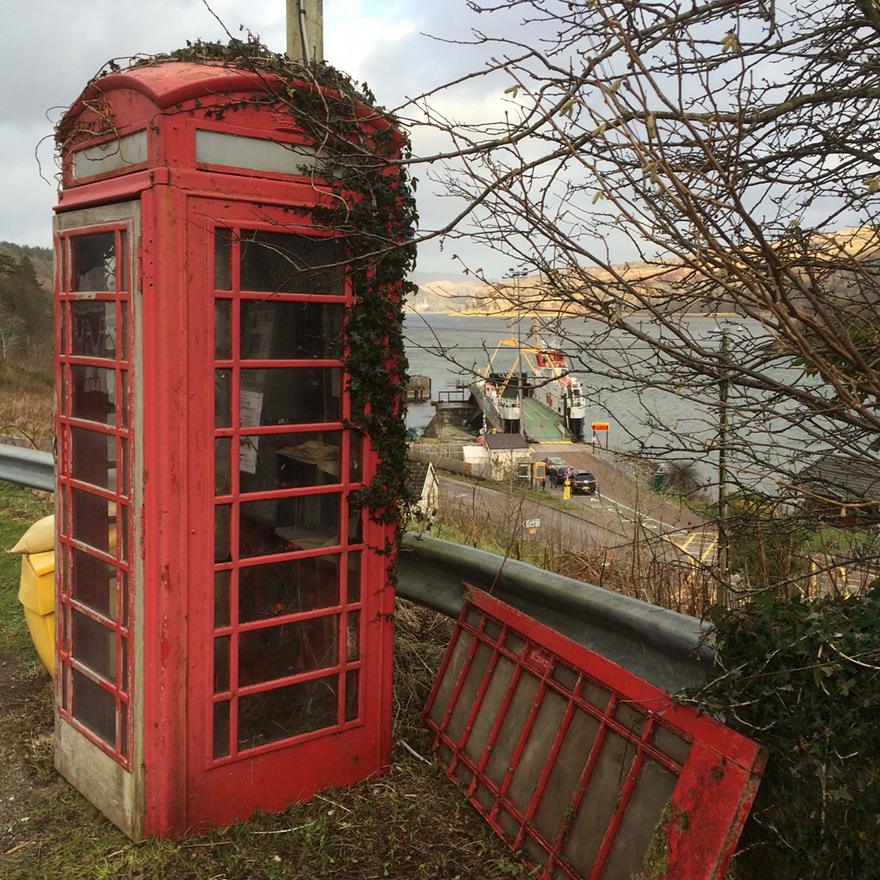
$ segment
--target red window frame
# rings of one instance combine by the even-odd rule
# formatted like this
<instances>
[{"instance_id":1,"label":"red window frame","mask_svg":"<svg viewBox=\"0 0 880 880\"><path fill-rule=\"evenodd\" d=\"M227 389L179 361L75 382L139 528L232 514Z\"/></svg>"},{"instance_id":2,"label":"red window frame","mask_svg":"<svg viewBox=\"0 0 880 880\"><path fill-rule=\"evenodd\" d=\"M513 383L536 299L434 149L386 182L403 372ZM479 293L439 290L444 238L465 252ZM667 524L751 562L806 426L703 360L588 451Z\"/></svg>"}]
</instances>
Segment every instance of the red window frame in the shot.
<instances>
[{"instance_id":1,"label":"red window frame","mask_svg":"<svg viewBox=\"0 0 880 880\"><path fill-rule=\"evenodd\" d=\"M58 439L57 488L58 511L56 569L58 603L56 700L60 717L127 770L131 770L133 659L131 637L134 622L135 556L136 548L133 494L134 466L134 319L132 297L132 231L129 223L112 222L69 230L58 235L56 245L59 260L57 302L55 325L56 435ZM114 235L115 267L114 290L98 292L74 291L72 242L77 238L110 232ZM73 354L72 303L97 301L114 304L115 350L113 358ZM112 425L76 417L72 413L73 385L70 372L76 366L112 370L114 374L116 406ZM116 481L115 488L100 487L77 478L73 470L73 431L78 429L115 439ZM116 572L115 611L111 618L75 598L72 587L74 550L105 564ZM73 536L73 495L75 491L116 505L116 543L106 551L91 546ZM76 657L72 619L75 612L113 634L115 681L111 681ZM112 744L77 717L73 679L74 672L113 697L115 708L115 735Z\"/></svg>"},{"instance_id":2,"label":"red window frame","mask_svg":"<svg viewBox=\"0 0 880 880\"><path fill-rule=\"evenodd\" d=\"M213 495L214 507L229 506L229 560L213 563L215 585L218 573L228 572L228 623L219 626L214 619L211 682L217 681L218 662L226 665L221 677L229 686L211 694L212 733L206 744L206 767L215 767L258 756L297 743L358 727L364 724L365 565L367 553L364 512L350 510L349 494L363 487L366 443L349 428L350 406L343 357L316 359L246 359L241 356L241 303L245 301L339 305L346 321L353 298L350 278L346 275L343 294L285 293L241 290L241 234L250 232L293 233L314 238L330 238L307 224L294 227L268 224L217 221L210 236L210 266L215 264L216 233L220 229L229 231L229 289L220 289L211 282L213 302L228 301L230 312L230 358L216 358L216 339L213 344L213 369L230 371L230 427L213 427L216 475L217 440L229 439L228 492ZM335 369L339 370L341 412L337 421L255 426L241 426L240 378L242 369ZM239 468L232 464L239 461L241 437L336 432L340 434L340 478L338 483L252 492L241 492ZM240 553L240 507L243 503L318 496L339 496L339 542L331 546L244 557ZM336 556L338 560L338 600L337 604L248 622L239 621L239 582L241 569L303 559ZM238 674L239 641L242 634L323 618L336 618L336 661L323 667L247 685L240 684ZM239 702L242 698L332 676L336 676L336 723L250 747L239 747ZM349 601L349 557L359 553L360 581L356 601ZM351 480L351 443L360 442L360 479ZM351 521L353 515L359 516L361 540L349 545ZM216 738L226 727L226 754L217 755ZM359 691L353 714L347 703L352 680ZM228 653L216 648L219 639L228 638ZM354 642L358 647L357 657L349 660L348 649ZM355 620L356 634L349 629Z\"/></svg>"},{"instance_id":3,"label":"red window frame","mask_svg":"<svg viewBox=\"0 0 880 880\"><path fill-rule=\"evenodd\" d=\"M678 778L668 802L669 814L658 810L647 831L665 835L669 855L662 875L677 880L721 880L756 792L767 755L755 743L688 706L673 702L670 695L485 593L470 589L424 712L424 721L433 735L434 755L451 779L464 788L471 803L497 833L530 864L543 869L539 877L602 880L642 769L648 759ZM588 872L582 873L566 858L565 848L582 806L590 809L584 798L610 731L634 749L628 769L620 774L618 794L606 824L597 826L602 835ZM588 714L599 725L587 752L582 754L579 776L569 784L572 796L551 840L533 822L550 778L576 711ZM512 801L509 793L544 701L550 691L565 699L565 708L524 809ZM509 748L498 739L521 679L527 675L536 680L536 691L503 773L486 771L494 749ZM500 659L514 665L510 678L476 761L465 750ZM674 756L655 739L658 729L678 739L680 755ZM449 725L473 667L474 671L452 736ZM480 646L492 653L484 667L473 662ZM608 699L606 706L588 696L591 687L600 689ZM632 725L621 719L627 717L639 719Z\"/></svg>"}]
</instances>

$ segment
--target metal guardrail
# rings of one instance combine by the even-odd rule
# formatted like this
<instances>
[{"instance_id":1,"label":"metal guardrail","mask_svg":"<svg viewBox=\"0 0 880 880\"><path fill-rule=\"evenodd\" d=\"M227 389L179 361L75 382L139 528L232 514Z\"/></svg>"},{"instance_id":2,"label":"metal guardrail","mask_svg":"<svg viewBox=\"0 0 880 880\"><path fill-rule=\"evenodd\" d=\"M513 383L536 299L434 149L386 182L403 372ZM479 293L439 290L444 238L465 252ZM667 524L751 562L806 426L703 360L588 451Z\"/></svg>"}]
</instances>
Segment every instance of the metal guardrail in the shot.
<instances>
[{"instance_id":1,"label":"metal guardrail","mask_svg":"<svg viewBox=\"0 0 880 880\"><path fill-rule=\"evenodd\" d=\"M710 641L709 623L511 559L504 560L494 554L428 536L406 532L398 559L398 594L449 616L458 616L467 584L491 592L494 596L650 682L669 691L703 683L711 670L714 654Z\"/></svg>"},{"instance_id":2,"label":"metal guardrail","mask_svg":"<svg viewBox=\"0 0 880 880\"><path fill-rule=\"evenodd\" d=\"M528 564L425 535L406 532L399 556L398 595L454 618L459 616L467 584L480 588L663 689L673 691L705 681L713 662L708 623L576 580L548 572ZM48 491L54 491L54 463L50 453L0 444L0 479Z\"/></svg>"},{"instance_id":3,"label":"metal guardrail","mask_svg":"<svg viewBox=\"0 0 880 880\"><path fill-rule=\"evenodd\" d=\"M0 444L0 478L17 484L47 491L53 492L55 487L54 474L54 463L51 453L5 444Z\"/></svg>"}]
</instances>

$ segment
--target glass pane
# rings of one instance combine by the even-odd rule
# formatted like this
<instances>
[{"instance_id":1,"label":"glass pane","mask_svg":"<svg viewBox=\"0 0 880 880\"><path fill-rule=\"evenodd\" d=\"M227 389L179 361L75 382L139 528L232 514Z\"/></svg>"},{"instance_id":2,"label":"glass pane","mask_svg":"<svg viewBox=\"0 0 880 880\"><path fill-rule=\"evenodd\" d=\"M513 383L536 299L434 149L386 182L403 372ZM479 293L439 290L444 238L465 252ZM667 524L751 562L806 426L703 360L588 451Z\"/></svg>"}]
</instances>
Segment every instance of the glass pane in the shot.
<instances>
[{"instance_id":1,"label":"glass pane","mask_svg":"<svg viewBox=\"0 0 880 880\"><path fill-rule=\"evenodd\" d=\"M128 626L129 621L128 618L129 603L128 584L128 574L124 571L120 570L118 575L120 578L120 599L122 606L122 612L120 621L123 626Z\"/></svg>"},{"instance_id":2,"label":"glass pane","mask_svg":"<svg viewBox=\"0 0 880 880\"><path fill-rule=\"evenodd\" d=\"M70 344L67 335L69 307L69 303L59 303L57 307L60 317L60 354L70 353Z\"/></svg>"},{"instance_id":3,"label":"glass pane","mask_svg":"<svg viewBox=\"0 0 880 880\"><path fill-rule=\"evenodd\" d=\"M127 300L123 300L119 302L120 310L120 330L118 336L119 357L122 360L127 360L129 323L128 318L129 309Z\"/></svg>"},{"instance_id":4,"label":"glass pane","mask_svg":"<svg viewBox=\"0 0 880 880\"><path fill-rule=\"evenodd\" d=\"M216 571L214 581L215 586L214 597L214 626L217 628L228 626L230 621L230 597L231 571Z\"/></svg>"},{"instance_id":5,"label":"glass pane","mask_svg":"<svg viewBox=\"0 0 880 880\"><path fill-rule=\"evenodd\" d=\"M563 856L579 871L587 873L594 862L606 829L619 801L620 790L637 750L630 742L608 730L586 788L578 813L570 827L562 848Z\"/></svg>"},{"instance_id":6,"label":"glass pane","mask_svg":"<svg viewBox=\"0 0 880 880\"><path fill-rule=\"evenodd\" d=\"M196 162L290 174L310 175L319 164L315 148L307 145L283 143L272 139L256 138L204 130L196 130Z\"/></svg>"},{"instance_id":7,"label":"glass pane","mask_svg":"<svg viewBox=\"0 0 880 880\"><path fill-rule=\"evenodd\" d=\"M123 755L127 755L128 749L128 712L126 703L120 703L119 710L119 733L120 739L119 752Z\"/></svg>"},{"instance_id":8,"label":"glass pane","mask_svg":"<svg viewBox=\"0 0 880 880\"><path fill-rule=\"evenodd\" d=\"M278 499L240 504L240 551L242 557L263 555L332 546L339 544L339 494L330 494Z\"/></svg>"},{"instance_id":9,"label":"glass pane","mask_svg":"<svg viewBox=\"0 0 880 880\"><path fill-rule=\"evenodd\" d=\"M334 305L254 300L241 300L241 359L337 359L342 357L342 324L343 308L342 304Z\"/></svg>"},{"instance_id":10,"label":"glass pane","mask_svg":"<svg viewBox=\"0 0 880 880\"><path fill-rule=\"evenodd\" d=\"M347 631L346 654L346 661L351 662L357 660L360 655L360 611L354 611L347 614Z\"/></svg>"},{"instance_id":11,"label":"glass pane","mask_svg":"<svg viewBox=\"0 0 880 880\"><path fill-rule=\"evenodd\" d=\"M337 699L338 683L336 674L322 678L240 698L238 718L238 749L246 749L337 724Z\"/></svg>"},{"instance_id":12,"label":"glass pane","mask_svg":"<svg viewBox=\"0 0 880 880\"><path fill-rule=\"evenodd\" d=\"M506 694L513 674L514 666L507 658L500 658L491 677L477 713L473 721L470 733L463 747L463 752L476 763L481 757L490 733Z\"/></svg>"},{"instance_id":13,"label":"glass pane","mask_svg":"<svg viewBox=\"0 0 880 880\"><path fill-rule=\"evenodd\" d=\"M120 260L119 285L118 289L122 291L130 291L131 287L129 269L130 264L129 255L129 242L127 230L124 229L119 232L120 238L120 252L119 256Z\"/></svg>"},{"instance_id":14,"label":"glass pane","mask_svg":"<svg viewBox=\"0 0 880 880\"><path fill-rule=\"evenodd\" d=\"M445 673L440 682L428 716L434 721L439 724L445 713L450 699L456 686L473 638L467 632L461 632L456 639Z\"/></svg>"},{"instance_id":15,"label":"glass pane","mask_svg":"<svg viewBox=\"0 0 880 880\"><path fill-rule=\"evenodd\" d=\"M463 731L469 714L473 706L479 688L485 676L486 671L493 655L493 651L486 644L479 644L477 648L458 695L447 728L447 733L450 738L455 741Z\"/></svg>"},{"instance_id":16,"label":"glass pane","mask_svg":"<svg viewBox=\"0 0 880 880\"><path fill-rule=\"evenodd\" d=\"M120 678L117 684L123 692L127 690L128 672L128 644L126 639L120 636Z\"/></svg>"},{"instance_id":17,"label":"glass pane","mask_svg":"<svg viewBox=\"0 0 880 880\"><path fill-rule=\"evenodd\" d=\"M641 769L609 853L608 860L602 876L608 880L629 880L638 874L643 865L644 857L664 809L669 803L679 778L654 761L647 759Z\"/></svg>"},{"instance_id":18,"label":"glass pane","mask_svg":"<svg viewBox=\"0 0 880 880\"><path fill-rule=\"evenodd\" d=\"M116 721L116 709L114 696L103 689L80 672L72 669L73 703L73 716L81 723L111 745L115 747Z\"/></svg>"},{"instance_id":19,"label":"glass pane","mask_svg":"<svg viewBox=\"0 0 880 880\"><path fill-rule=\"evenodd\" d=\"M112 491L116 491L116 435L103 434L73 426L71 430L72 448L71 473L75 479Z\"/></svg>"},{"instance_id":20,"label":"glass pane","mask_svg":"<svg viewBox=\"0 0 880 880\"><path fill-rule=\"evenodd\" d=\"M214 285L216 290L231 290L231 247L232 235L231 230L224 228L216 228L214 239Z\"/></svg>"},{"instance_id":21,"label":"glass pane","mask_svg":"<svg viewBox=\"0 0 880 880\"><path fill-rule=\"evenodd\" d=\"M659 725L654 727L652 739L654 746L679 763L684 765L690 750L690 744L685 740L666 728Z\"/></svg>"},{"instance_id":22,"label":"glass pane","mask_svg":"<svg viewBox=\"0 0 880 880\"><path fill-rule=\"evenodd\" d=\"M569 691L573 693L576 689L578 678L578 672L563 663L557 663L552 674L553 679L564 687Z\"/></svg>"},{"instance_id":23,"label":"glass pane","mask_svg":"<svg viewBox=\"0 0 880 880\"><path fill-rule=\"evenodd\" d=\"M347 601L351 603L360 601L361 555L360 551L348 553L348 573L347 596Z\"/></svg>"},{"instance_id":24,"label":"glass pane","mask_svg":"<svg viewBox=\"0 0 880 880\"><path fill-rule=\"evenodd\" d=\"M148 143L146 129L119 138L73 152L73 175L78 179L128 168L130 166L146 162L148 157Z\"/></svg>"},{"instance_id":25,"label":"glass pane","mask_svg":"<svg viewBox=\"0 0 880 880\"><path fill-rule=\"evenodd\" d=\"M122 428L128 427L129 421L129 390L128 381L129 375L127 371L121 370L119 376L120 380L121 400L121 405L119 408L119 413L120 417L119 422Z\"/></svg>"},{"instance_id":26,"label":"glass pane","mask_svg":"<svg viewBox=\"0 0 880 880\"><path fill-rule=\"evenodd\" d=\"M118 479L118 490L119 494L127 497L129 493L128 466L129 459L128 452L128 440L122 437L120 445L121 460L117 469Z\"/></svg>"},{"instance_id":27,"label":"glass pane","mask_svg":"<svg viewBox=\"0 0 880 880\"><path fill-rule=\"evenodd\" d=\"M58 246L61 256L61 268L60 289L63 291L70 291L68 275L68 247L69 243L68 239L61 239Z\"/></svg>"},{"instance_id":28,"label":"glass pane","mask_svg":"<svg viewBox=\"0 0 880 880\"><path fill-rule=\"evenodd\" d=\"M214 639L214 693L226 692L229 688L229 672L230 636L222 636Z\"/></svg>"},{"instance_id":29,"label":"glass pane","mask_svg":"<svg viewBox=\"0 0 880 880\"><path fill-rule=\"evenodd\" d=\"M129 512L130 508L126 505L120 505L119 524L120 533L119 548L119 558L124 561L129 557L130 550L129 517Z\"/></svg>"},{"instance_id":30,"label":"glass pane","mask_svg":"<svg viewBox=\"0 0 880 880\"><path fill-rule=\"evenodd\" d=\"M351 508L349 514L349 534L348 541L349 545L353 545L361 543L363 539L362 532L362 510Z\"/></svg>"},{"instance_id":31,"label":"glass pane","mask_svg":"<svg viewBox=\"0 0 880 880\"><path fill-rule=\"evenodd\" d=\"M241 369L241 426L339 422L341 418L341 399L342 385L341 370L337 368L308 368Z\"/></svg>"},{"instance_id":32,"label":"glass pane","mask_svg":"<svg viewBox=\"0 0 880 880\"><path fill-rule=\"evenodd\" d=\"M70 688L69 686L70 666L62 666L60 671L61 689L61 706L68 711L71 711L70 698Z\"/></svg>"},{"instance_id":33,"label":"glass pane","mask_svg":"<svg viewBox=\"0 0 880 880\"><path fill-rule=\"evenodd\" d=\"M72 628L71 646L73 657L108 681L116 682L116 670L115 633L91 618L73 609L71 616Z\"/></svg>"},{"instance_id":34,"label":"glass pane","mask_svg":"<svg viewBox=\"0 0 880 880\"><path fill-rule=\"evenodd\" d=\"M576 710L572 718L561 748L554 763L534 817L534 824L547 840L555 840L567 814L599 728L599 723L584 711Z\"/></svg>"},{"instance_id":35,"label":"glass pane","mask_svg":"<svg viewBox=\"0 0 880 880\"><path fill-rule=\"evenodd\" d=\"M72 354L100 358L116 358L116 310L114 301L80 300L71 303L72 335L71 342Z\"/></svg>"},{"instance_id":36,"label":"glass pane","mask_svg":"<svg viewBox=\"0 0 880 880\"><path fill-rule=\"evenodd\" d=\"M604 711L609 701L611 696L610 692L599 686L588 679L583 679L580 694L586 701L600 710Z\"/></svg>"},{"instance_id":37,"label":"glass pane","mask_svg":"<svg viewBox=\"0 0 880 880\"><path fill-rule=\"evenodd\" d=\"M108 553L115 552L116 542L116 504L105 499L77 489L71 489L72 510L72 536L85 544Z\"/></svg>"},{"instance_id":38,"label":"glass pane","mask_svg":"<svg viewBox=\"0 0 880 880\"><path fill-rule=\"evenodd\" d=\"M215 524L215 562L226 562L231 559L230 540L231 505L216 505L214 514Z\"/></svg>"},{"instance_id":39,"label":"glass pane","mask_svg":"<svg viewBox=\"0 0 880 880\"><path fill-rule=\"evenodd\" d=\"M622 725L634 733L640 735L644 729L648 717L624 702L621 701L615 709L614 716Z\"/></svg>"},{"instance_id":40,"label":"glass pane","mask_svg":"<svg viewBox=\"0 0 880 880\"><path fill-rule=\"evenodd\" d=\"M524 812L535 789L560 726L566 706L566 700L555 692L548 689L545 694L508 789L507 796L514 805Z\"/></svg>"},{"instance_id":41,"label":"glass pane","mask_svg":"<svg viewBox=\"0 0 880 880\"><path fill-rule=\"evenodd\" d=\"M215 462L214 466L215 480L215 495L228 495L231 491L231 462L230 458L231 448L231 438L215 438Z\"/></svg>"},{"instance_id":42,"label":"glass pane","mask_svg":"<svg viewBox=\"0 0 880 880\"><path fill-rule=\"evenodd\" d=\"M214 390L215 394L215 427L229 427L231 423L231 369L215 370Z\"/></svg>"},{"instance_id":43,"label":"glass pane","mask_svg":"<svg viewBox=\"0 0 880 880\"><path fill-rule=\"evenodd\" d=\"M339 601L339 555L328 555L241 568L239 572L239 618L241 622L248 622L338 605Z\"/></svg>"},{"instance_id":44,"label":"glass pane","mask_svg":"<svg viewBox=\"0 0 880 880\"><path fill-rule=\"evenodd\" d=\"M530 674L524 672L515 686L514 693L503 720L490 757L486 765L486 775L493 782L500 784L507 770L521 731L530 712L539 683L537 678Z\"/></svg>"},{"instance_id":45,"label":"glass pane","mask_svg":"<svg viewBox=\"0 0 880 880\"><path fill-rule=\"evenodd\" d=\"M353 430L350 435L349 472L349 481L353 483L361 482L362 476L363 438Z\"/></svg>"},{"instance_id":46,"label":"glass pane","mask_svg":"<svg viewBox=\"0 0 880 880\"><path fill-rule=\"evenodd\" d=\"M231 300L217 299L214 306L214 355L217 360L229 359L232 357L231 344Z\"/></svg>"},{"instance_id":47,"label":"glass pane","mask_svg":"<svg viewBox=\"0 0 880 880\"><path fill-rule=\"evenodd\" d=\"M223 701L214 704L213 713L213 755L214 759L223 757L229 754L229 709L230 705L229 701Z\"/></svg>"},{"instance_id":48,"label":"glass pane","mask_svg":"<svg viewBox=\"0 0 880 880\"><path fill-rule=\"evenodd\" d=\"M238 657L238 677L239 686L251 685L336 665L338 661L337 645L338 615L330 615L317 618L289 623L258 630L241 632L239 636Z\"/></svg>"},{"instance_id":49,"label":"glass pane","mask_svg":"<svg viewBox=\"0 0 880 880\"><path fill-rule=\"evenodd\" d=\"M239 450L240 488L241 493L334 484L340 483L341 441L341 431L326 432L309 432L294 434L253 435L241 437Z\"/></svg>"},{"instance_id":50,"label":"glass pane","mask_svg":"<svg viewBox=\"0 0 880 880\"><path fill-rule=\"evenodd\" d=\"M352 721L356 719L358 715L359 697L359 674L358 670L352 670L346 673L345 688L345 721Z\"/></svg>"},{"instance_id":51,"label":"glass pane","mask_svg":"<svg viewBox=\"0 0 880 880\"><path fill-rule=\"evenodd\" d=\"M111 291L115 290L115 237L113 232L104 232L89 235L77 236L71 239L71 244L73 263L73 290L93 292Z\"/></svg>"},{"instance_id":52,"label":"glass pane","mask_svg":"<svg viewBox=\"0 0 880 880\"><path fill-rule=\"evenodd\" d=\"M344 295L344 255L337 241L301 235L253 231L241 231L241 289L249 291L335 295Z\"/></svg>"},{"instance_id":53,"label":"glass pane","mask_svg":"<svg viewBox=\"0 0 880 880\"><path fill-rule=\"evenodd\" d=\"M82 365L71 365L70 370L71 375L72 417L111 425L115 425L116 399L116 383L114 370Z\"/></svg>"},{"instance_id":54,"label":"glass pane","mask_svg":"<svg viewBox=\"0 0 880 880\"><path fill-rule=\"evenodd\" d=\"M78 601L110 619L115 619L117 602L117 569L111 565L100 560L76 548L72 548L71 555L72 568L71 585L71 595Z\"/></svg>"}]
</instances>

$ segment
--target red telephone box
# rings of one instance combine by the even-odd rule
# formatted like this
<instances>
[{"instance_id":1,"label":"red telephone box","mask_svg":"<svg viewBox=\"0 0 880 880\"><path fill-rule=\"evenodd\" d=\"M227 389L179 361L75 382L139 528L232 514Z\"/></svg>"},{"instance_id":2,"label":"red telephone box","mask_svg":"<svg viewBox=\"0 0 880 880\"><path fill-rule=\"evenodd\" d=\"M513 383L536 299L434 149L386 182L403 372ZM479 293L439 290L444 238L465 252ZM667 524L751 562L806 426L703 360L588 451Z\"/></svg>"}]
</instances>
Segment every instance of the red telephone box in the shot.
<instances>
[{"instance_id":1,"label":"red telephone box","mask_svg":"<svg viewBox=\"0 0 880 880\"><path fill-rule=\"evenodd\" d=\"M170 62L112 73L90 84L59 126L64 181L56 216L56 360L58 463L57 768L129 836L171 836L244 818L256 809L277 810L328 785L344 785L379 773L389 764L393 588L389 585L387 545L394 531L357 509L350 496L374 474L378 456L349 426L350 404L344 365L344 327L353 292L340 239L314 222L314 209L328 203L315 148L270 99L275 88L308 88L221 65ZM389 129L373 114L363 126Z\"/></svg>"}]
</instances>

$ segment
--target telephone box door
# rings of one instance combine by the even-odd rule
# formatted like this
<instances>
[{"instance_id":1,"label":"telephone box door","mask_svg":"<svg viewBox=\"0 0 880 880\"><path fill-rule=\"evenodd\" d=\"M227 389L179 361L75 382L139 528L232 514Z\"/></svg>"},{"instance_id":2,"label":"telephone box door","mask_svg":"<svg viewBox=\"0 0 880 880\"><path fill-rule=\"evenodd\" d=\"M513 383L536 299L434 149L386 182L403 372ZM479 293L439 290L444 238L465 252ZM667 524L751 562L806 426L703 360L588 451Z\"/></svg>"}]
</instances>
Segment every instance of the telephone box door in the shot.
<instances>
[{"instance_id":1,"label":"telephone box door","mask_svg":"<svg viewBox=\"0 0 880 880\"><path fill-rule=\"evenodd\" d=\"M136 261L140 231L140 203L130 202L58 214L55 221L56 261L56 344L57 530L56 575L57 763L61 772L122 827L132 827L140 799L141 769L140 607L143 575L136 537L141 502L140 395L140 296Z\"/></svg>"},{"instance_id":2,"label":"telephone box door","mask_svg":"<svg viewBox=\"0 0 880 880\"><path fill-rule=\"evenodd\" d=\"M304 214L194 199L189 207L188 249L191 346L189 352L190 413L189 504L193 540L189 562L188 633L188 823L196 827L244 817L255 809L279 809L320 789L364 778L387 764L390 631L386 611L386 556L374 552L384 548L384 532L351 504L351 496L370 475L370 454L363 440L346 427L349 414L343 359L343 327L352 296L339 243L310 226Z\"/></svg>"}]
</instances>

